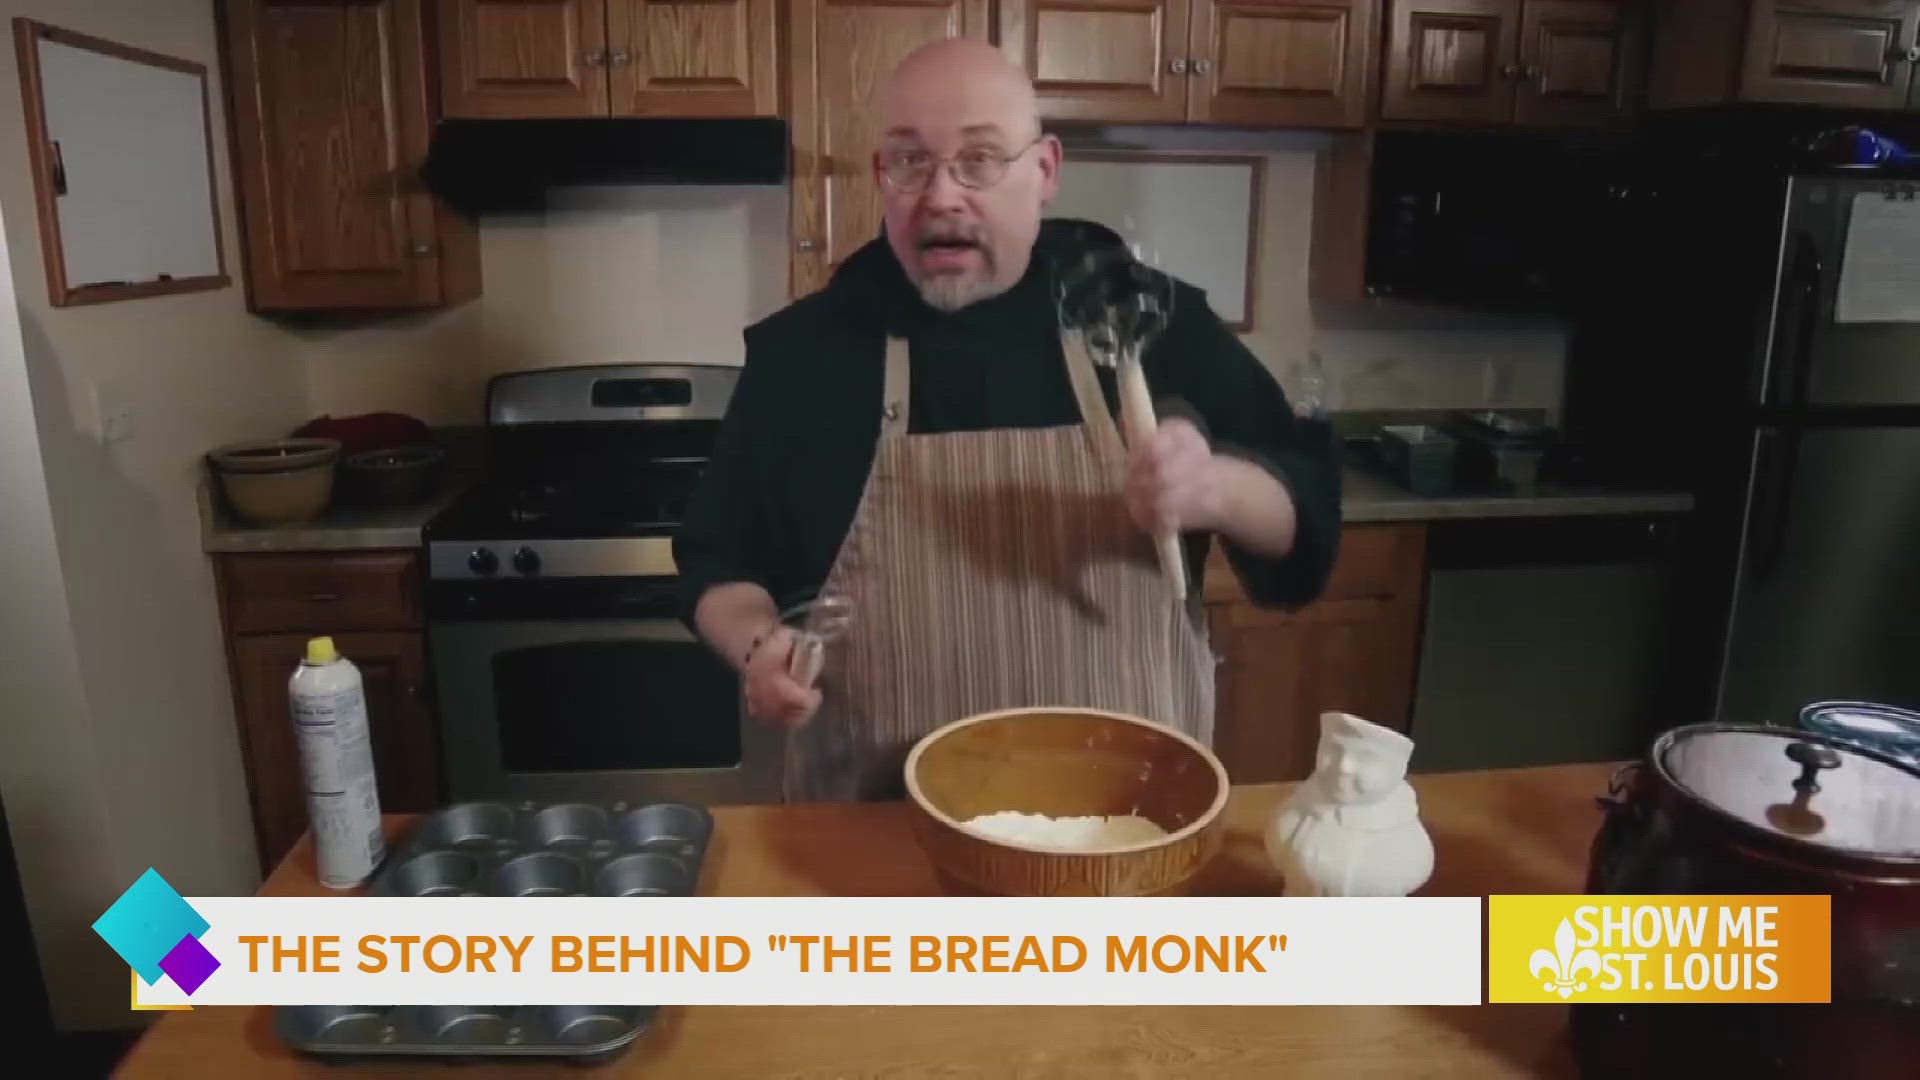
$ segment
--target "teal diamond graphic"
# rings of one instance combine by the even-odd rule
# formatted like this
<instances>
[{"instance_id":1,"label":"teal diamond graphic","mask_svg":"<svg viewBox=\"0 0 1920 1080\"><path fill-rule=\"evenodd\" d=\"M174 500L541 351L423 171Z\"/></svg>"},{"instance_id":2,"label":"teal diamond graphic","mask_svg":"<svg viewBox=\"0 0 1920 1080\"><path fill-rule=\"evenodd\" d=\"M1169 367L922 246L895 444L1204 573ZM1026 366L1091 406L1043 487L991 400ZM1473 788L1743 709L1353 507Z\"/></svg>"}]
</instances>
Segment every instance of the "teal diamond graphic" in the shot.
<instances>
[{"instance_id":1,"label":"teal diamond graphic","mask_svg":"<svg viewBox=\"0 0 1920 1080\"><path fill-rule=\"evenodd\" d=\"M197 937L207 931L209 925L156 870L150 868L92 925L94 929L148 985L155 983L164 974L159 962L187 936Z\"/></svg>"}]
</instances>

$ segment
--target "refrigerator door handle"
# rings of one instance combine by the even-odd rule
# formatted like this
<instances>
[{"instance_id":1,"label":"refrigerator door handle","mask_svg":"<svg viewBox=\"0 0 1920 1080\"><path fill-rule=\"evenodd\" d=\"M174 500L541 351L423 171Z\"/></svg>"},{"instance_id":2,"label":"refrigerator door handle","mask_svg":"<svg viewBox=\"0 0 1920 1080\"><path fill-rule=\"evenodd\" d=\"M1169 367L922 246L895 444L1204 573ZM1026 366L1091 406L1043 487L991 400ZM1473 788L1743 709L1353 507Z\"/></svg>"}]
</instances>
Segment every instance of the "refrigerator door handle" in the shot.
<instances>
[{"instance_id":1,"label":"refrigerator door handle","mask_svg":"<svg viewBox=\"0 0 1920 1080\"><path fill-rule=\"evenodd\" d=\"M1814 339L1820 323L1819 294L1824 268L1817 245L1809 233L1802 229L1793 233L1793 249L1784 280L1783 293L1787 299L1780 307L1776 319L1776 343L1766 399L1778 403L1800 405L1806 402L1811 377Z\"/></svg>"},{"instance_id":2,"label":"refrigerator door handle","mask_svg":"<svg viewBox=\"0 0 1920 1080\"><path fill-rule=\"evenodd\" d=\"M1751 525L1753 547L1749 565L1751 583L1758 584L1770 578L1779 561L1790 516L1793 491L1801 434L1797 427L1762 430L1756 457Z\"/></svg>"}]
</instances>

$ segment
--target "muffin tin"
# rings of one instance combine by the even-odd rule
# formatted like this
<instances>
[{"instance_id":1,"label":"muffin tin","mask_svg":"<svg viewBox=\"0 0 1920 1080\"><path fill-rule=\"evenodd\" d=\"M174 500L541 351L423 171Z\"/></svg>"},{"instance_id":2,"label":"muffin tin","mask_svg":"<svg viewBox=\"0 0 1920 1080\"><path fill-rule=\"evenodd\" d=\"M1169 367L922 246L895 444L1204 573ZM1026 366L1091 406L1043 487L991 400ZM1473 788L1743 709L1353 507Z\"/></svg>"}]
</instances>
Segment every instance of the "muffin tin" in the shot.
<instances>
[{"instance_id":1,"label":"muffin tin","mask_svg":"<svg viewBox=\"0 0 1920 1080\"><path fill-rule=\"evenodd\" d=\"M688 804L483 803L455 804L427 816L396 845L367 887L374 896L680 896L694 893L712 833L711 814ZM314 1006L280 1007L275 1028L286 1044L304 1053L335 1058L411 1055L446 1057L554 1057L593 1065L620 1056L649 1024L654 1006Z\"/></svg>"}]
</instances>

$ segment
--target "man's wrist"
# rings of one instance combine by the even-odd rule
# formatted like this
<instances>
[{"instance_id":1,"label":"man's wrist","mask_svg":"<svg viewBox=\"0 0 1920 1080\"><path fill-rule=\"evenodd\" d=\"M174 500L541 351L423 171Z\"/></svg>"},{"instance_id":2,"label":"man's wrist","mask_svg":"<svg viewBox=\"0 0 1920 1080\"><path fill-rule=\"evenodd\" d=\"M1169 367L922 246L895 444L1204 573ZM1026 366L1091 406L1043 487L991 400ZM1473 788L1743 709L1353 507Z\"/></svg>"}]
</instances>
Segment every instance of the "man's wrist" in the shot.
<instances>
[{"instance_id":1,"label":"man's wrist","mask_svg":"<svg viewBox=\"0 0 1920 1080\"><path fill-rule=\"evenodd\" d=\"M753 635L749 640L737 659L736 666L742 672L748 669L753 659L770 635L770 631L763 630Z\"/></svg>"},{"instance_id":2,"label":"man's wrist","mask_svg":"<svg viewBox=\"0 0 1920 1080\"><path fill-rule=\"evenodd\" d=\"M1237 455L1216 451L1213 455L1215 498L1215 521L1213 531L1248 549L1278 555L1290 549L1293 529L1293 510L1290 491L1266 467Z\"/></svg>"},{"instance_id":3,"label":"man's wrist","mask_svg":"<svg viewBox=\"0 0 1920 1080\"><path fill-rule=\"evenodd\" d=\"M782 625L778 620L773 620L754 632L748 639L746 644L738 656L737 667L739 671L744 672L758 653L774 636Z\"/></svg>"},{"instance_id":4,"label":"man's wrist","mask_svg":"<svg viewBox=\"0 0 1920 1080\"><path fill-rule=\"evenodd\" d=\"M1240 462L1231 456L1216 450L1211 454L1210 463L1212 474L1209 486L1211 490L1210 505L1206 507L1206 519L1203 524L1203 530L1225 535L1233 533L1238 528L1242 505L1241 496L1245 485L1238 473Z\"/></svg>"}]
</instances>

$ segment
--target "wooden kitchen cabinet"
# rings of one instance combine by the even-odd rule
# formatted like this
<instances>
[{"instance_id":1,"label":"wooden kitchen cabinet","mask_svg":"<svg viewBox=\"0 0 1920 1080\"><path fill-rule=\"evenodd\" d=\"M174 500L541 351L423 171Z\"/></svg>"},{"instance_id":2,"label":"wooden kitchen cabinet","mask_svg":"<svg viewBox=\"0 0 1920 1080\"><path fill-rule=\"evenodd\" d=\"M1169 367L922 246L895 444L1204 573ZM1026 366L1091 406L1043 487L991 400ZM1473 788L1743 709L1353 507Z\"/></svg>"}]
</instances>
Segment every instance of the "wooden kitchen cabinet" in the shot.
<instances>
[{"instance_id":1,"label":"wooden kitchen cabinet","mask_svg":"<svg viewBox=\"0 0 1920 1080\"><path fill-rule=\"evenodd\" d=\"M1515 55L1519 36L1520 0L1393 0L1387 40L1382 118L1498 123L1510 118L1520 67Z\"/></svg>"},{"instance_id":2,"label":"wooden kitchen cabinet","mask_svg":"<svg viewBox=\"0 0 1920 1080\"><path fill-rule=\"evenodd\" d=\"M793 254L790 266L790 291L795 298L820 289L849 254L881 233L882 209L870 162L876 119L872 113L876 90L893 67L919 44L960 35L993 40L989 0L792 0L787 55L793 164L791 182Z\"/></svg>"},{"instance_id":3,"label":"wooden kitchen cabinet","mask_svg":"<svg viewBox=\"0 0 1920 1080\"><path fill-rule=\"evenodd\" d=\"M1246 126L1360 127L1370 107L1378 42L1379 0L1261 0L1194 0L1193 31L1196 62L1205 66L1194 74L1189 121Z\"/></svg>"},{"instance_id":4,"label":"wooden kitchen cabinet","mask_svg":"<svg viewBox=\"0 0 1920 1080\"><path fill-rule=\"evenodd\" d=\"M1628 119L1644 80L1645 24L1637 5L1616 0L1525 0L1521 12L1519 57L1523 79L1517 84L1513 118L1518 124L1540 126L1608 126Z\"/></svg>"},{"instance_id":5,"label":"wooden kitchen cabinet","mask_svg":"<svg viewBox=\"0 0 1920 1080\"><path fill-rule=\"evenodd\" d=\"M438 23L444 109L447 116L465 118L522 118L606 115L608 111L607 18L606 0L441 0Z\"/></svg>"},{"instance_id":6,"label":"wooden kitchen cabinet","mask_svg":"<svg viewBox=\"0 0 1920 1080\"><path fill-rule=\"evenodd\" d=\"M1179 122L1249 126L1356 127L1365 121L1372 76L1379 0L1004 0L999 11L999 38L1034 77L1042 115L1049 119L1141 123Z\"/></svg>"},{"instance_id":7,"label":"wooden kitchen cabinet","mask_svg":"<svg viewBox=\"0 0 1920 1080\"><path fill-rule=\"evenodd\" d=\"M459 305L481 292L480 259L476 223L447 209L418 183L417 172L427 153L431 119L424 0L225 0L220 9L230 121L249 307L256 311L426 309Z\"/></svg>"},{"instance_id":8,"label":"wooden kitchen cabinet","mask_svg":"<svg viewBox=\"0 0 1920 1080\"><path fill-rule=\"evenodd\" d=\"M238 554L215 555L237 723L263 869L276 864L309 826L297 743L291 725L287 683L312 636L331 635L340 654L353 661L362 673L382 810L414 813L438 808L442 801L438 746L418 598L419 555L411 551Z\"/></svg>"},{"instance_id":9,"label":"wooden kitchen cabinet","mask_svg":"<svg viewBox=\"0 0 1920 1080\"><path fill-rule=\"evenodd\" d=\"M1920 0L1671 0L1662 7L1656 29L1648 104L1657 108L1690 107L1739 101L1865 109L1920 108Z\"/></svg>"},{"instance_id":10,"label":"wooden kitchen cabinet","mask_svg":"<svg viewBox=\"0 0 1920 1080\"><path fill-rule=\"evenodd\" d=\"M439 34L445 115L463 118L536 118L630 116L721 117L771 116L778 114L776 0L444 0L440 7Z\"/></svg>"},{"instance_id":11,"label":"wooden kitchen cabinet","mask_svg":"<svg viewBox=\"0 0 1920 1080\"><path fill-rule=\"evenodd\" d=\"M1371 188L1377 129L1335 132L1317 158L1310 245L1309 290L1312 300L1335 303L1357 303L1367 298L1367 247L1371 218Z\"/></svg>"},{"instance_id":12,"label":"wooden kitchen cabinet","mask_svg":"<svg viewBox=\"0 0 1920 1080\"><path fill-rule=\"evenodd\" d=\"M1009 53L1032 75L1043 118L1051 119L1093 119L1120 122L1175 122L1187 120L1191 81L1190 0L1012 0L1001 5L999 34Z\"/></svg>"},{"instance_id":13,"label":"wooden kitchen cabinet","mask_svg":"<svg viewBox=\"0 0 1920 1080\"><path fill-rule=\"evenodd\" d=\"M1644 70L1646 32L1643 8L1633 0L1391 0L1381 111L1383 120L1453 123L1483 126L1581 127L1618 125L1630 118Z\"/></svg>"},{"instance_id":14,"label":"wooden kitchen cabinet","mask_svg":"<svg viewBox=\"0 0 1920 1080\"><path fill-rule=\"evenodd\" d=\"M1410 727L1424 589L1424 526L1416 524L1348 525L1333 573L1321 598L1293 613L1258 608L1245 599L1218 549L1206 576L1206 597L1213 648L1221 660L1217 673L1216 750L1235 783L1302 779L1312 772L1322 711L1345 711L1405 732Z\"/></svg>"}]
</instances>

